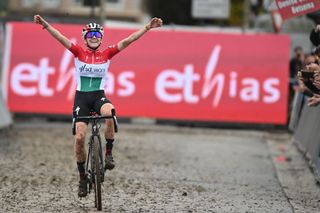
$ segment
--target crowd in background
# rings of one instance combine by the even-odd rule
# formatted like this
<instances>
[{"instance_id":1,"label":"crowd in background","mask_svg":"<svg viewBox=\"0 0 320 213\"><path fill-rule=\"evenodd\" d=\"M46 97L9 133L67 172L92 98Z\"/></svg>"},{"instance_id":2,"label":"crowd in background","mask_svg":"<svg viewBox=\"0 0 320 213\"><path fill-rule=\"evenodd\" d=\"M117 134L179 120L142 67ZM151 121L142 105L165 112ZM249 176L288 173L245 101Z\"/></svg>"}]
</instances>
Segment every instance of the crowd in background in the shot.
<instances>
[{"instance_id":1,"label":"crowd in background","mask_svg":"<svg viewBox=\"0 0 320 213\"><path fill-rule=\"evenodd\" d=\"M295 47L294 52L294 57L290 61L290 94L289 99L291 104L294 94L302 94L308 97L307 100L308 106L316 106L320 104L320 25L318 25L310 32L310 40L315 47L311 53L305 54L303 48L299 46Z\"/></svg>"}]
</instances>

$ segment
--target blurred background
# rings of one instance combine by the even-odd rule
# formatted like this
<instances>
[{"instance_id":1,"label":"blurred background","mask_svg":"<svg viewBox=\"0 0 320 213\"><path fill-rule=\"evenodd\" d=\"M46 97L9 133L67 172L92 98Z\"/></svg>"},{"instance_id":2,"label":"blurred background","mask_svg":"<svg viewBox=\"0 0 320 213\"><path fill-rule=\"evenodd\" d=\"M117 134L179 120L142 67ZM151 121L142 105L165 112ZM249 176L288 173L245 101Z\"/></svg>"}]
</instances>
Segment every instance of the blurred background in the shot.
<instances>
[{"instance_id":1,"label":"blurred background","mask_svg":"<svg viewBox=\"0 0 320 213\"><path fill-rule=\"evenodd\" d=\"M292 46L298 43L304 47L310 49L310 44L303 34L308 33L315 23L319 23L319 12L310 13L287 21L282 24L281 30L277 30L272 21L271 11L278 9L274 0L238 0L216 1L178 0L174 1L148 0L108 0L104 1L100 0L68 0L64 1L58 0L46 0L42 1L38 0L3 0L0 4L0 12L2 21L16 20L17 21L30 21L34 14L39 13L53 21L57 22L76 23L83 23L91 19L102 20L118 20L136 23L145 23L149 18L154 16L161 17L166 25L179 25L190 26L213 27L234 28L244 30L250 30L256 32L268 32L273 33L277 31L290 34L292 39Z\"/></svg>"},{"instance_id":2,"label":"blurred background","mask_svg":"<svg viewBox=\"0 0 320 213\"><path fill-rule=\"evenodd\" d=\"M304 1L305 5L292 6L291 16L284 16L281 10L295 1L275 0L0 0L0 132L1 136L0 145L0 193L0 207L8 212L18 212L29 207L33 212L88 211L89 202L79 201L74 197L77 179L72 156L71 115L75 86L73 56L39 26L33 23L33 16L38 13L72 41L83 45L81 34L82 27L89 22L97 22L104 25L105 35L103 47L117 42L145 25L153 17L162 18L164 27L149 32L113 59L107 77L106 93L116 107L122 128L115 152L118 157L119 169L112 173L103 196L107 197L104 205L109 206L108 200L115 205L107 207L108 212L143 212L153 208L154 212L245 212L285 212L319 212L319 187L314 183L320 181L320 112L319 107L307 107L307 97L297 89L297 75L305 56L314 55L316 47L309 40L310 33L320 21L319 2L310 0ZM309 6L316 8L309 12L300 12ZM34 191L45 194L39 201ZM21 170L24 175L16 177L15 173ZM309 167L313 171L311 180L310 175Z\"/></svg>"},{"instance_id":3,"label":"blurred background","mask_svg":"<svg viewBox=\"0 0 320 213\"><path fill-rule=\"evenodd\" d=\"M200 43L199 47L192 47L204 54L198 57L207 58L211 55L200 48L207 42L220 42L215 36L222 33L229 35L252 35L275 35L274 39L283 36L288 37L289 46L278 50L274 49L267 52L277 52L284 57L288 57L288 68L275 66L286 66L284 61L278 64L271 58L277 56L272 53L257 59L257 54L264 52L262 44L269 46L265 41L271 42L268 38L264 38L262 42L258 41L258 36L255 36L251 44L244 44L249 48L243 48L251 54L247 58L253 61L253 65L240 64L236 66L230 65L232 59L228 57L223 59L221 71L227 75L231 72L223 69L241 69L243 73L247 66L252 66L249 70L258 78L267 79L266 76L281 75L279 89L281 99L287 99L287 103L283 102L266 113L265 117L274 116L274 109L278 112L280 117L274 119L261 121L239 118L247 123L257 123L277 125L288 125L291 112L294 92L291 84L294 80L296 71L289 64L289 60L296 57L294 48L300 46L306 55L313 51L314 47L309 40L309 33L319 21L319 12L308 13L283 20L279 15L276 1L270 0L230 0L224 1L214 0L210 1L196 0L178 0L174 1L152 0L53 0L14 0L10 1L4 0L0 2L0 19L1 23L0 34L0 44L2 83L3 87L8 86L9 79L4 79L8 72L3 69L15 67L9 63L11 57L25 59L28 54L24 55L12 52L6 60L3 53L9 49L11 44L5 45L5 37L10 37L6 23L31 23L34 14L40 14L51 23L62 23L77 26L94 21L111 27L131 29L140 27L153 17L161 17L164 22L164 28L172 32L192 32L196 31L204 33L211 32L213 36L212 41L199 38L194 40ZM160 61L167 64L166 69L173 66L177 69L181 69L184 63L190 63L187 58L193 58L192 54L184 55L174 49L168 55L182 62L171 65L169 60ZM232 114L230 118L221 118L215 115L210 119L200 118L201 121L217 121L223 123L238 123ZM238 46L240 42L236 42L238 37L229 39L230 55L234 53L234 57L238 57L236 52L232 48L243 51L242 47ZM118 33L111 30L107 42L117 42L129 33L123 33L122 37ZM259 110L252 104L262 98L262 95L256 94L247 106L254 107L250 109L244 105L243 109L254 110ZM206 62L198 60L194 65L197 72L205 69ZM271 67L258 74L259 67L262 67L263 61L269 61ZM122 65L116 61L113 70L116 74ZM138 47L128 51L128 56L131 51L140 53L143 48ZM4 97L10 97L10 90L3 88ZM11 111L20 111L12 107L9 99L8 104ZM40 51L41 44L30 45ZM197 85L193 84L193 90L201 92ZM26 41L19 44L21 48L26 49L23 45L30 42ZM124 113L122 117L131 117L132 113ZM209 98L209 96L202 90L202 97ZM144 117L158 117L154 115L138 115ZM61 110L53 114L67 114ZM233 104L233 101L225 100L228 105ZM185 45L183 41L177 43L178 46ZM216 86L211 86L211 96ZM163 116L163 121L173 116ZM162 37L159 43L167 41ZM17 39L10 39L14 44ZM250 49L255 46L261 49ZM190 113L190 108L184 113ZM206 113L212 113L208 108ZM126 58L118 60L131 60ZM285 85L288 80L289 87ZM155 52L159 49L155 46ZM71 37L76 35L67 34ZM243 39L250 39L244 36ZM129 65L127 69L132 69ZM24 38L29 40L31 37ZM187 117L182 119L189 120ZM229 37L225 36L223 40ZM275 41L272 41L275 47ZM279 52L283 51L285 55ZM235 112L231 110L231 114Z\"/></svg>"}]
</instances>

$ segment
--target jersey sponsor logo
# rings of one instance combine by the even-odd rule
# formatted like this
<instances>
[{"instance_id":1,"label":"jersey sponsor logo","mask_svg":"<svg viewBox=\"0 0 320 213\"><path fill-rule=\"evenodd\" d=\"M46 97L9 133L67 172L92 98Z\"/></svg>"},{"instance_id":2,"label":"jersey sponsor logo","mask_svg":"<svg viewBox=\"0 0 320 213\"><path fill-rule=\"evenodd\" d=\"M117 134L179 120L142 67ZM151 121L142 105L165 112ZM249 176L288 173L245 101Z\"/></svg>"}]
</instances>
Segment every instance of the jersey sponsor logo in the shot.
<instances>
[{"instance_id":1,"label":"jersey sponsor logo","mask_svg":"<svg viewBox=\"0 0 320 213\"><path fill-rule=\"evenodd\" d=\"M79 116L80 107L78 105L75 110L77 116L78 114Z\"/></svg>"},{"instance_id":2,"label":"jersey sponsor logo","mask_svg":"<svg viewBox=\"0 0 320 213\"><path fill-rule=\"evenodd\" d=\"M109 63L97 64L90 64L84 63L76 59L75 58L75 63L77 71L80 76L94 77L98 77L102 78L106 76L105 75L107 71Z\"/></svg>"},{"instance_id":3,"label":"jersey sponsor logo","mask_svg":"<svg viewBox=\"0 0 320 213\"><path fill-rule=\"evenodd\" d=\"M84 65L80 67L79 68L80 73L88 73L92 74L92 73L96 74L105 73L106 70L104 68L100 68L88 67L86 63L85 65Z\"/></svg>"}]
</instances>

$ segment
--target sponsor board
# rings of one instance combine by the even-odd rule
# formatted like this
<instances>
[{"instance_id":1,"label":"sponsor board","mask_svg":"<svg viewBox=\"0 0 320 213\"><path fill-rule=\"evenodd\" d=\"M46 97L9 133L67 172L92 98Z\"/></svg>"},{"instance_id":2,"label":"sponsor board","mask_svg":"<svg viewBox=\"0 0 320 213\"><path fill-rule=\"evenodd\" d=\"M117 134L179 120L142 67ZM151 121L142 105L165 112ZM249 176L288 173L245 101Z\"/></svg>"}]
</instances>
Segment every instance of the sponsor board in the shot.
<instances>
[{"instance_id":1,"label":"sponsor board","mask_svg":"<svg viewBox=\"0 0 320 213\"><path fill-rule=\"evenodd\" d=\"M288 19L294 17L299 16L316 11L320 9L320 1L318 0L276 0L278 11L281 15L282 19Z\"/></svg>"},{"instance_id":2,"label":"sponsor board","mask_svg":"<svg viewBox=\"0 0 320 213\"><path fill-rule=\"evenodd\" d=\"M288 73L289 49L290 41L288 36L263 34L253 35L233 34L160 30L149 32L140 39L118 54L111 61L107 77L106 94L116 107L119 116L185 120L285 124L287 119ZM74 56L46 32L33 23L12 22L7 24L6 56L4 65L3 88L9 108L12 112L56 114L71 114L76 83L74 73ZM131 29L107 28L105 34L103 48L116 43L135 31ZM82 26L55 24L54 26L73 42L82 43L81 32Z\"/></svg>"}]
</instances>

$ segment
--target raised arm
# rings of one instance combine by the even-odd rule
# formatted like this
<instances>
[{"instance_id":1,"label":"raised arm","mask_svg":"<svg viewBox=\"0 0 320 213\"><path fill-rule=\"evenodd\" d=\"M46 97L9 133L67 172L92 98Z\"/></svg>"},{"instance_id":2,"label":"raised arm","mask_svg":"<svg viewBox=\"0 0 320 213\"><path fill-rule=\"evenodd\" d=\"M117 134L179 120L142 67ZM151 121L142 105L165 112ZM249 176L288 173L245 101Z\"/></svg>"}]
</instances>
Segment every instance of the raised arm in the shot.
<instances>
[{"instance_id":1,"label":"raised arm","mask_svg":"<svg viewBox=\"0 0 320 213\"><path fill-rule=\"evenodd\" d=\"M163 23L161 19L159 18L152 18L150 22L142 28L132 34L128 37L124 39L119 42L118 42L117 46L120 51L124 49L130 45L133 42L137 40L149 30L153 28L161 27Z\"/></svg>"},{"instance_id":2,"label":"raised arm","mask_svg":"<svg viewBox=\"0 0 320 213\"><path fill-rule=\"evenodd\" d=\"M45 29L56 39L65 47L68 49L72 48L71 47L71 43L70 40L63 35L56 29L53 27L39 15L35 15L34 17L34 21L36 24L40 24L43 28L44 29Z\"/></svg>"}]
</instances>

